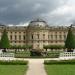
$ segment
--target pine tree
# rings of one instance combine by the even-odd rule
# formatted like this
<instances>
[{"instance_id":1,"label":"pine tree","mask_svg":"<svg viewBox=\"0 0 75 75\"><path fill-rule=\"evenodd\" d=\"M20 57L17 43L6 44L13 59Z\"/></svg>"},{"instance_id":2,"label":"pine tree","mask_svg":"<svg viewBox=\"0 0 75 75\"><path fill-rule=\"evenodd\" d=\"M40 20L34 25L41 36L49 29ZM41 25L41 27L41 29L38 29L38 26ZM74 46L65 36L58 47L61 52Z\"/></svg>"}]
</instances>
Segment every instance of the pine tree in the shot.
<instances>
[{"instance_id":1,"label":"pine tree","mask_svg":"<svg viewBox=\"0 0 75 75\"><path fill-rule=\"evenodd\" d=\"M8 37L6 30L7 29L4 29L1 39L0 44L0 48L4 49L3 52L6 52L6 48L9 48L10 46L10 45Z\"/></svg>"},{"instance_id":2,"label":"pine tree","mask_svg":"<svg viewBox=\"0 0 75 75\"><path fill-rule=\"evenodd\" d=\"M75 48L75 37L73 33L72 32L71 26L68 31L67 37L65 43L65 49L66 47L68 52L74 51L73 50L71 50Z\"/></svg>"}]
</instances>

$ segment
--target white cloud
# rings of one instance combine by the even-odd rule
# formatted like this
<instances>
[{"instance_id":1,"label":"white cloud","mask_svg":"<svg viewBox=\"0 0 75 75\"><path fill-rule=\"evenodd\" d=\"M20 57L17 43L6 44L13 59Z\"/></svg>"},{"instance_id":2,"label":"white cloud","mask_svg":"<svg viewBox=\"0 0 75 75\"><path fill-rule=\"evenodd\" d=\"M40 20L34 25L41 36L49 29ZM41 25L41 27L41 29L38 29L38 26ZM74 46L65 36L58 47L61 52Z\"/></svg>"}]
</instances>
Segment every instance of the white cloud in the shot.
<instances>
[{"instance_id":1,"label":"white cloud","mask_svg":"<svg viewBox=\"0 0 75 75\"><path fill-rule=\"evenodd\" d=\"M42 14L42 16L45 16L49 23L54 25L58 24L56 25L64 25L64 24L68 25L74 22L72 21L75 21L75 1L73 0L68 0L68 1L63 4L65 5L60 6L54 10L49 12L45 14ZM72 2L71 3L71 1L72 1Z\"/></svg>"},{"instance_id":2,"label":"white cloud","mask_svg":"<svg viewBox=\"0 0 75 75\"><path fill-rule=\"evenodd\" d=\"M28 26L29 24L29 22L25 23L21 23L17 25L12 24L8 24L8 26Z\"/></svg>"}]
</instances>

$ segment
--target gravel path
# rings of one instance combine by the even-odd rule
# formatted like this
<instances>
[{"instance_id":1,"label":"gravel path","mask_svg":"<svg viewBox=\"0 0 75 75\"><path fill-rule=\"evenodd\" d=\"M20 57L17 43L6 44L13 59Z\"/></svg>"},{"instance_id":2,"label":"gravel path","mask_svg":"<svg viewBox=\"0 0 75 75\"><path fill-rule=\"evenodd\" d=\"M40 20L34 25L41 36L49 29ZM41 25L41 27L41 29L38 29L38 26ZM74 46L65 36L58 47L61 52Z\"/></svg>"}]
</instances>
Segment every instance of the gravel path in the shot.
<instances>
[{"instance_id":1,"label":"gravel path","mask_svg":"<svg viewBox=\"0 0 75 75\"><path fill-rule=\"evenodd\" d=\"M27 67L29 67L26 75L47 75L44 68L44 63L43 65L44 61L43 59L32 59L30 60L29 61L29 66Z\"/></svg>"}]
</instances>

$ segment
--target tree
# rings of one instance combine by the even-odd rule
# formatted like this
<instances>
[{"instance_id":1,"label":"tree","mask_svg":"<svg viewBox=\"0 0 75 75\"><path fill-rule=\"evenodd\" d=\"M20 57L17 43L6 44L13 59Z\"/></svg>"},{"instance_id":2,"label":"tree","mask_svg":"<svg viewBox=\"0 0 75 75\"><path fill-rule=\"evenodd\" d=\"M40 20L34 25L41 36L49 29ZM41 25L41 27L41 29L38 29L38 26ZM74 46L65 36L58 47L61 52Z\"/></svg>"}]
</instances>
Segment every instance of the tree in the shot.
<instances>
[{"instance_id":1,"label":"tree","mask_svg":"<svg viewBox=\"0 0 75 75\"><path fill-rule=\"evenodd\" d=\"M44 45L44 50L45 48L47 52L47 49L52 49L50 50L55 49L63 49L65 47L61 45L46 45L45 47Z\"/></svg>"},{"instance_id":2,"label":"tree","mask_svg":"<svg viewBox=\"0 0 75 75\"><path fill-rule=\"evenodd\" d=\"M0 48L4 49L3 52L6 52L6 48L10 48L10 45L7 33L6 29L4 29L1 39L0 44Z\"/></svg>"},{"instance_id":3,"label":"tree","mask_svg":"<svg viewBox=\"0 0 75 75\"><path fill-rule=\"evenodd\" d=\"M65 43L65 49L66 47L68 52L72 52L74 50L71 50L75 48L75 37L72 32L72 28L70 27L68 31L67 37Z\"/></svg>"},{"instance_id":4,"label":"tree","mask_svg":"<svg viewBox=\"0 0 75 75\"><path fill-rule=\"evenodd\" d=\"M26 45L26 48L30 50L31 48L32 50L32 45Z\"/></svg>"},{"instance_id":5,"label":"tree","mask_svg":"<svg viewBox=\"0 0 75 75\"><path fill-rule=\"evenodd\" d=\"M49 50L49 45L44 45L43 48L46 49L46 52L48 48Z\"/></svg>"}]
</instances>

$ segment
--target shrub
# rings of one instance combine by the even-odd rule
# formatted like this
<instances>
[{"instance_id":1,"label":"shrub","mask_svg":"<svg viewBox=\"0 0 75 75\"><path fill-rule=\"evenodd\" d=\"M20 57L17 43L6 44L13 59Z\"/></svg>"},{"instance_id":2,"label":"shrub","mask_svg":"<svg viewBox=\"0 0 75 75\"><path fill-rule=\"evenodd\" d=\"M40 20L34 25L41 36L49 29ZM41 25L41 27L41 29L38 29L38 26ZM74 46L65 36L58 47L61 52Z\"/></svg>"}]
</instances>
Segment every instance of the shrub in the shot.
<instances>
[{"instance_id":1,"label":"shrub","mask_svg":"<svg viewBox=\"0 0 75 75\"><path fill-rule=\"evenodd\" d=\"M42 56L41 51L39 50L31 50L30 52L30 56Z\"/></svg>"},{"instance_id":2,"label":"shrub","mask_svg":"<svg viewBox=\"0 0 75 75\"><path fill-rule=\"evenodd\" d=\"M0 60L0 65L27 65L28 63L28 61L18 60Z\"/></svg>"},{"instance_id":3,"label":"shrub","mask_svg":"<svg viewBox=\"0 0 75 75\"><path fill-rule=\"evenodd\" d=\"M75 64L75 60L46 60L45 59L44 64L48 65L57 64Z\"/></svg>"}]
</instances>

